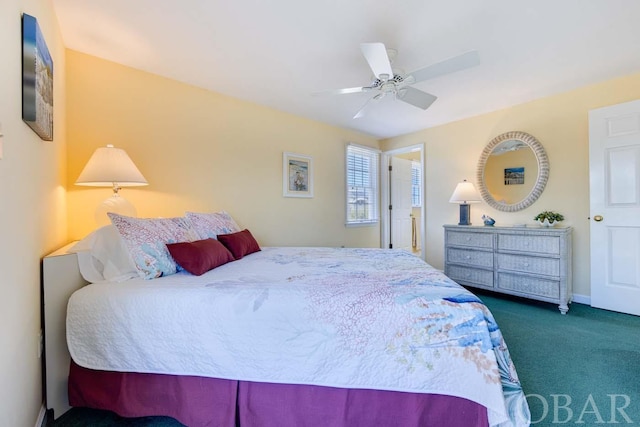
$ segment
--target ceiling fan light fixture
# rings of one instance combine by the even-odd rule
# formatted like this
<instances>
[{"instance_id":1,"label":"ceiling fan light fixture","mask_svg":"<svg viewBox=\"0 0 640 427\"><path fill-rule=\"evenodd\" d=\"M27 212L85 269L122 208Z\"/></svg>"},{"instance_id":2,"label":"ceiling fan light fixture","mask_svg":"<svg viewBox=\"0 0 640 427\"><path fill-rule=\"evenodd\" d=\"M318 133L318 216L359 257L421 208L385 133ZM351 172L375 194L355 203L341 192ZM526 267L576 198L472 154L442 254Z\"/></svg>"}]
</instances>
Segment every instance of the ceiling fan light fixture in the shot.
<instances>
[{"instance_id":1,"label":"ceiling fan light fixture","mask_svg":"<svg viewBox=\"0 0 640 427\"><path fill-rule=\"evenodd\" d=\"M413 87L413 84L432 78L480 65L480 58L477 51L470 51L465 53L428 66L405 75L403 70L391 68L391 63L398 52L394 49L387 49L383 43L361 43L361 50L374 76L373 80L369 86L330 91L339 94L360 92L379 91L376 95L369 99L365 105L357 112L354 118L363 117L371 101L378 101L388 94L393 94L396 99L426 111L437 98L436 96Z\"/></svg>"},{"instance_id":2,"label":"ceiling fan light fixture","mask_svg":"<svg viewBox=\"0 0 640 427\"><path fill-rule=\"evenodd\" d=\"M396 84L393 82L385 82L380 88L381 92L384 93L392 93L396 91Z\"/></svg>"}]
</instances>

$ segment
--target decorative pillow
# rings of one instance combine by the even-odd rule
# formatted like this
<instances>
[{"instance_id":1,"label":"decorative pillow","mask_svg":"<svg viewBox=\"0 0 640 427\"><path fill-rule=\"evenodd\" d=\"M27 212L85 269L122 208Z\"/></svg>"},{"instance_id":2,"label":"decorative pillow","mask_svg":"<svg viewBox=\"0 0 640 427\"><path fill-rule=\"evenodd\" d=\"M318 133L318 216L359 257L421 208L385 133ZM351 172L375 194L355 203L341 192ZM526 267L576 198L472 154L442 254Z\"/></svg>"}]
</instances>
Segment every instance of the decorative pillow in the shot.
<instances>
[{"instance_id":1,"label":"decorative pillow","mask_svg":"<svg viewBox=\"0 0 640 427\"><path fill-rule=\"evenodd\" d=\"M213 238L216 239L218 234L227 234L240 231L239 227L230 215L224 211L213 213L202 213L186 212L185 215L190 222L193 228L198 234L201 239Z\"/></svg>"},{"instance_id":2,"label":"decorative pillow","mask_svg":"<svg viewBox=\"0 0 640 427\"><path fill-rule=\"evenodd\" d=\"M129 255L129 251L119 233L117 229L114 225L106 225L94 231L74 245L69 251L77 252L80 272L84 279L91 283L102 282L118 282L138 276L138 271Z\"/></svg>"},{"instance_id":3,"label":"decorative pillow","mask_svg":"<svg viewBox=\"0 0 640 427\"><path fill-rule=\"evenodd\" d=\"M261 250L257 242L248 229L239 232L228 234L222 234L218 235L218 240L229 249L235 259L238 260L247 255Z\"/></svg>"},{"instance_id":4,"label":"decorative pillow","mask_svg":"<svg viewBox=\"0 0 640 427\"><path fill-rule=\"evenodd\" d=\"M221 243L214 239L210 238L202 240L191 242L172 243L166 245L169 252L177 263L183 268L191 274L199 276L210 270L234 260L234 258L230 251Z\"/></svg>"},{"instance_id":5,"label":"decorative pillow","mask_svg":"<svg viewBox=\"0 0 640 427\"><path fill-rule=\"evenodd\" d=\"M135 264L140 276L146 279L151 279L176 273L178 267L168 251L165 244L197 240L197 235L186 218L182 217L172 218L136 218L124 216L113 213L107 213L122 237L129 251L131 258Z\"/></svg>"}]
</instances>

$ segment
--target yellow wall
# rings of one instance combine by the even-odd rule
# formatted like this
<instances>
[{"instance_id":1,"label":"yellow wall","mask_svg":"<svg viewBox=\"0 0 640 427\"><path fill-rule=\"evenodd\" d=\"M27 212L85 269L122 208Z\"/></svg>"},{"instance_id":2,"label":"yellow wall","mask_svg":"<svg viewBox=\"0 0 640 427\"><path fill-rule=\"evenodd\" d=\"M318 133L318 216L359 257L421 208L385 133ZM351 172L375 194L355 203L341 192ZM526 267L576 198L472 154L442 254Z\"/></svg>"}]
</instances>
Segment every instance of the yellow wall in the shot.
<instances>
[{"instance_id":1,"label":"yellow wall","mask_svg":"<svg viewBox=\"0 0 640 427\"><path fill-rule=\"evenodd\" d=\"M574 292L580 295L590 296L589 268L589 221L588 110L640 98L640 74L609 81L491 113L432 128L380 142L385 151L422 142L426 142L426 164L425 168L427 225L426 252L428 262L439 268L443 268L443 224L453 224L458 222L458 206L448 202L457 182L466 179L475 181L477 163L484 146L496 136L506 131L524 131L536 137L546 149L550 163L550 175L546 189L537 202L525 210L514 213L498 212L484 203L471 205L472 224L482 225L481 215L487 214L495 218L497 226L520 223L534 224L533 217L542 210L553 210L562 213L566 220L563 224L574 227L573 244Z\"/></svg>"},{"instance_id":2,"label":"yellow wall","mask_svg":"<svg viewBox=\"0 0 640 427\"><path fill-rule=\"evenodd\" d=\"M241 227L249 228L262 245L278 246L307 245L379 247L379 226L346 228L344 224L345 164L345 144L349 141L376 147L379 143L373 138L242 101L68 50L67 54L69 227L71 239L81 238L95 227L93 211L100 201L110 195L110 190L73 186L74 182L96 147L111 144L126 150L150 183L149 187L125 188L121 193L136 206L139 216L181 216L186 210L206 212L225 209L234 217ZM312 156L314 164L314 197L310 199L282 197L282 157L284 151Z\"/></svg>"},{"instance_id":3,"label":"yellow wall","mask_svg":"<svg viewBox=\"0 0 640 427\"><path fill-rule=\"evenodd\" d=\"M67 242L65 186L66 181L65 104L65 52L50 0L1 0L0 5L0 50L2 57L0 68L0 121L2 128L3 157L0 161L0 269L2 276L0 283L0 390L0 424L8 426L34 426L42 403L41 361L38 357L38 339L40 328L40 258ZM21 54L21 13L27 13L37 18L54 63L54 141L44 142L22 121Z\"/></svg>"}]
</instances>

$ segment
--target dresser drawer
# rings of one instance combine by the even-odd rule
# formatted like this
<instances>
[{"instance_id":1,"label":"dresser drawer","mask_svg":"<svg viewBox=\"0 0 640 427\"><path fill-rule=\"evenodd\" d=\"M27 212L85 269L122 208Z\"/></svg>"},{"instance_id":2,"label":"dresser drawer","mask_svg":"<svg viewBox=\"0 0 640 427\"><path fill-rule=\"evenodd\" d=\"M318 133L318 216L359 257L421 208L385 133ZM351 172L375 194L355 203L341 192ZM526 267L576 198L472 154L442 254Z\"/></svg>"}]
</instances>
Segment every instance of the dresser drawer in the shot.
<instances>
[{"instance_id":1,"label":"dresser drawer","mask_svg":"<svg viewBox=\"0 0 640 427\"><path fill-rule=\"evenodd\" d=\"M549 280L516 275L505 273L498 273L498 290L504 290L515 291L523 293L555 299L560 298L560 286L559 281Z\"/></svg>"},{"instance_id":2,"label":"dresser drawer","mask_svg":"<svg viewBox=\"0 0 640 427\"><path fill-rule=\"evenodd\" d=\"M553 236L518 235L518 234L499 234L497 246L499 251L513 251L533 253L537 254L560 255L560 241L559 237Z\"/></svg>"},{"instance_id":3,"label":"dresser drawer","mask_svg":"<svg viewBox=\"0 0 640 427\"><path fill-rule=\"evenodd\" d=\"M462 285L486 289L496 292L521 296L527 298L557 303L561 314L567 313L572 297L572 239L570 227L500 227L445 225L445 246L444 250L445 272L450 278Z\"/></svg>"},{"instance_id":4,"label":"dresser drawer","mask_svg":"<svg viewBox=\"0 0 640 427\"><path fill-rule=\"evenodd\" d=\"M493 271L488 270L476 269L470 267L454 266L452 265L448 267L447 274L450 278L457 282L459 281L463 283L471 283L489 287L493 287L494 279Z\"/></svg>"},{"instance_id":5,"label":"dresser drawer","mask_svg":"<svg viewBox=\"0 0 640 427\"><path fill-rule=\"evenodd\" d=\"M448 262L473 266L492 268L494 263L493 252L487 252L474 250L468 249L470 250L455 248L449 248L447 251Z\"/></svg>"},{"instance_id":6,"label":"dresser drawer","mask_svg":"<svg viewBox=\"0 0 640 427\"><path fill-rule=\"evenodd\" d=\"M497 257L498 270L507 270L551 276L555 277L559 277L560 273L560 260L556 258L545 258L507 254L498 254Z\"/></svg>"},{"instance_id":7,"label":"dresser drawer","mask_svg":"<svg viewBox=\"0 0 640 427\"><path fill-rule=\"evenodd\" d=\"M457 231L447 231L447 242L449 245L460 246L465 246L477 248L494 249L493 234L490 234Z\"/></svg>"}]
</instances>

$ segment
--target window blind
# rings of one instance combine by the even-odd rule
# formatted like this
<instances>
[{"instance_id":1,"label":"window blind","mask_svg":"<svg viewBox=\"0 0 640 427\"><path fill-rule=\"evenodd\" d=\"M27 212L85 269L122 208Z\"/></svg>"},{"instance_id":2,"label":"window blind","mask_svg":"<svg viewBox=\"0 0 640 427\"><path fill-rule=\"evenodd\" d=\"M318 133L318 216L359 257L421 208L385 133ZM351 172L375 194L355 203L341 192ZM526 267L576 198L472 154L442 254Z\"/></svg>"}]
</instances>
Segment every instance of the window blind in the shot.
<instances>
[{"instance_id":1,"label":"window blind","mask_svg":"<svg viewBox=\"0 0 640 427\"><path fill-rule=\"evenodd\" d=\"M379 219L378 210L378 175L379 151L374 149L353 144L348 144L346 152L346 187L347 191L346 198L346 221L347 225L364 224L376 223Z\"/></svg>"},{"instance_id":2,"label":"window blind","mask_svg":"<svg viewBox=\"0 0 640 427\"><path fill-rule=\"evenodd\" d=\"M422 207L421 194L421 185L422 181L421 164L415 161L412 161L412 207Z\"/></svg>"}]
</instances>

